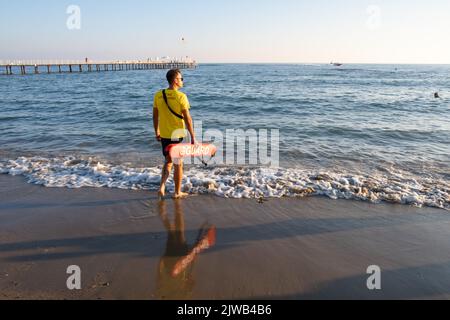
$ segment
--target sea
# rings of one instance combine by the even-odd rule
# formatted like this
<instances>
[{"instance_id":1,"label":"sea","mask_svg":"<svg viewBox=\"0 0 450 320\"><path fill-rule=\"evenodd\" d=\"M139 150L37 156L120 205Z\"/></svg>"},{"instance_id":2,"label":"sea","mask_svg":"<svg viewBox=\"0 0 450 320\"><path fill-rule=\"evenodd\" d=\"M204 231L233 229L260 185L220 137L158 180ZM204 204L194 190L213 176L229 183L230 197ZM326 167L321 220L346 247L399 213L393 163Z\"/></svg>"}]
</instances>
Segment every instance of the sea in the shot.
<instances>
[{"instance_id":1,"label":"sea","mask_svg":"<svg viewBox=\"0 0 450 320\"><path fill-rule=\"evenodd\" d=\"M422 207L427 206L450 210L450 65L367 65L350 64L339 67L327 64L199 64L196 69L183 70L185 86L182 90L188 97L194 122L203 131L222 132L226 139L226 131L266 133L268 138L278 132L278 139L269 147L278 160L271 163L207 160L207 166L195 161L185 168L184 190L194 194L209 194L229 198L267 198L323 196L335 199L348 199L375 203L388 202ZM152 120L153 96L157 91L167 87L165 76L167 70L135 70L133 71L0 75L0 174L25 176L27 182L48 187L76 188L87 187L154 191L158 189L163 158L160 145L155 139ZM223 154L230 152L223 140L212 140ZM249 159L251 146L248 140L245 146ZM169 179L169 189L173 191L173 182Z\"/></svg>"}]
</instances>

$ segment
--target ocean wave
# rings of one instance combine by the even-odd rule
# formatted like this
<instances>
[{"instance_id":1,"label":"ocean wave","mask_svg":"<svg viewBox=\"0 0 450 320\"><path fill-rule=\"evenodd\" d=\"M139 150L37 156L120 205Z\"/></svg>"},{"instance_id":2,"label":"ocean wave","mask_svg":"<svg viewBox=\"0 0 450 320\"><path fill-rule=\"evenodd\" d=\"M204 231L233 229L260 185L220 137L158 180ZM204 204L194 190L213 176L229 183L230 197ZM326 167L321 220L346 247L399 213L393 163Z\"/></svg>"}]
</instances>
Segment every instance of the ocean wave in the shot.
<instances>
[{"instance_id":1,"label":"ocean wave","mask_svg":"<svg viewBox=\"0 0 450 320\"><path fill-rule=\"evenodd\" d=\"M428 176L412 178L407 172L389 170L384 174L371 175L353 174L338 171L330 172L316 172L298 169L278 168L223 167L201 168L193 167L186 170L184 181L184 191L196 194L211 194L228 198L267 198L325 196L334 199L351 199L378 203L383 201L420 207L427 206L450 210L450 182ZM143 168L136 168L100 162L93 158L82 159L74 157L55 158L31 157L21 157L14 160L0 160L0 173L25 176L29 183L51 187L79 188L84 187L104 187L137 190L158 190L161 168L157 167ZM173 180L168 180L168 188L173 191Z\"/></svg>"},{"instance_id":2,"label":"ocean wave","mask_svg":"<svg viewBox=\"0 0 450 320\"><path fill-rule=\"evenodd\" d=\"M0 121L5 121L18 120L23 120L32 118L29 116L16 115L18 116L0 116Z\"/></svg>"}]
</instances>

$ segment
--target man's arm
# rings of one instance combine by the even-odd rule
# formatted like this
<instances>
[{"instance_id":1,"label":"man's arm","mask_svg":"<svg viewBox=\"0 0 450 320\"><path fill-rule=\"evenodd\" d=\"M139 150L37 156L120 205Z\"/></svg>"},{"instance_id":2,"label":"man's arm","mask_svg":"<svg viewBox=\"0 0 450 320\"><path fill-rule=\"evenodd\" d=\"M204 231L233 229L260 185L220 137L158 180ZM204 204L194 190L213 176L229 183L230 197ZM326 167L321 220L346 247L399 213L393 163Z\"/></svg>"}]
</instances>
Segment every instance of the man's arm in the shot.
<instances>
[{"instance_id":1,"label":"man's arm","mask_svg":"<svg viewBox=\"0 0 450 320\"><path fill-rule=\"evenodd\" d=\"M194 144L196 143L195 132L194 134L193 126L193 122L190 113L188 109L184 109L182 112L187 128L191 136L191 143Z\"/></svg>"},{"instance_id":2,"label":"man's arm","mask_svg":"<svg viewBox=\"0 0 450 320\"><path fill-rule=\"evenodd\" d=\"M155 106L153 109L153 124L156 137L157 141L161 141L161 139L159 127L159 112L157 108Z\"/></svg>"}]
</instances>

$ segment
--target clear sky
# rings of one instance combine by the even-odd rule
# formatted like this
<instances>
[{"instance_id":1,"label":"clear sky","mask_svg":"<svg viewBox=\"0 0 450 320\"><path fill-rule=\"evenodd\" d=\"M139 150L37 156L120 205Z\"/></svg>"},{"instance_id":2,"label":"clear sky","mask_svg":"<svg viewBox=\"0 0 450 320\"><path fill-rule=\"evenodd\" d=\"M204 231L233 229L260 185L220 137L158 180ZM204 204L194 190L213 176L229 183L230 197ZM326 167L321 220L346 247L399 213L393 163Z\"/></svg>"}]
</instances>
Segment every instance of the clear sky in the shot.
<instances>
[{"instance_id":1,"label":"clear sky","mask_svg":"<svg viewBox=\"0 0 450 320\"><path fill-rule=\"evenodd\" d=\"M187 1L125 0L0 0L0 59L81 59L88 57L93 60L106 59L126 59L165 56L177 57L190 56L201 62L324 62L337 61L347 63L450 63L450 0L287 0L193 0ZM70 30L66 24L71 15L66 12L69 5L78 5L81 10L80 29Z\"/></svg>"}]
</instances>

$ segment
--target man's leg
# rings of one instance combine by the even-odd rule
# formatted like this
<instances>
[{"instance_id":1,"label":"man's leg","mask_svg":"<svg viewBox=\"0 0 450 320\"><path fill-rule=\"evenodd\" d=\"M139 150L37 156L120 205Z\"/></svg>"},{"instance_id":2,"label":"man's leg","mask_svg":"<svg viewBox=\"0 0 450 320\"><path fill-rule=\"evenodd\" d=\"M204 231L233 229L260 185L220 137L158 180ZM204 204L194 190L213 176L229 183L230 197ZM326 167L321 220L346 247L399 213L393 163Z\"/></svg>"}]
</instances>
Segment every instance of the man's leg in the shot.
<instances>
[{"instance_id":1,"label":"man's leg","mask_svg":"<svg viewBox=\"0 0 450 320\"><path fill-rule=\"evenodd\" d=\"M174 198L177 199L182 198L188 196L188 194L186 193L181 192L181 188L183 176L183 162L180 158L177 163L173 166L175 166L174 175L175 189L175 193Z\"/></svg>"},{"instance_id":2,"label":"man's leg","mask_svg":"<svg viewBox=\"0 0 450 320\"><path fill-rule=\"evenodd\" d=\"M170 156L167 156L166 159L164 166L162 170L162 175L160 188L159 195L160 197L164 197L165 195L166 183L172 169L173 164L171 159Z\"/></svg>"}]
</instances>

